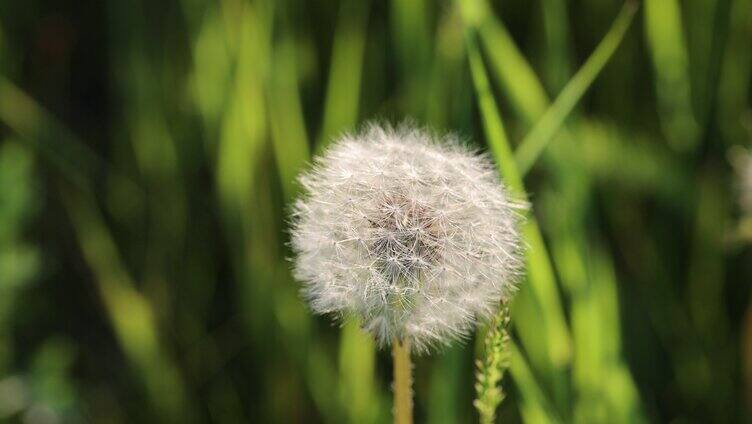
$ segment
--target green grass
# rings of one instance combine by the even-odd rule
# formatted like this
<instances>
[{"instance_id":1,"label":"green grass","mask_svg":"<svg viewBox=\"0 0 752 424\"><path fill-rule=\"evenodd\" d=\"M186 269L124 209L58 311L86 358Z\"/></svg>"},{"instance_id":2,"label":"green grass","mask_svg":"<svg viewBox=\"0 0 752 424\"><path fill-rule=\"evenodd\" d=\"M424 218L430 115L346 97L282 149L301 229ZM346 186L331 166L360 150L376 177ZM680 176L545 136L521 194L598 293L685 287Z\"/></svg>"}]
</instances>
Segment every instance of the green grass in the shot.
<instances>
[{"instance_id":1,"label":"green grass","mask_svg":"<svg viewBox=\"0 0 752 424\"><path fill-rule=\"evenodd\" d=\"M38 2L3 2L0 22L0 382L29 395L9 413L0 389L0 420L20 421L37 404L66 422L389 422L391 418L390 360L352 321L340 328L309 312L290 272L287 217L299 187L295 178L333 138L373 118L395 122L408 118L441 131L453 131L494 158L504 185L531 205L524 231L527 273L512 306L512 351L497 422L743 422L749 419L749 346L750 249L742 233L747 218L738 207L734 172L728 161L728 148L750 149L752 0L608 2L596 1L348 1L252 0L137 2L110 1L52 7ZM483 324L472 340L416 360L415 402L417 422L474 422L474 361L482 357Z\"/></svg>"}]
</instances>

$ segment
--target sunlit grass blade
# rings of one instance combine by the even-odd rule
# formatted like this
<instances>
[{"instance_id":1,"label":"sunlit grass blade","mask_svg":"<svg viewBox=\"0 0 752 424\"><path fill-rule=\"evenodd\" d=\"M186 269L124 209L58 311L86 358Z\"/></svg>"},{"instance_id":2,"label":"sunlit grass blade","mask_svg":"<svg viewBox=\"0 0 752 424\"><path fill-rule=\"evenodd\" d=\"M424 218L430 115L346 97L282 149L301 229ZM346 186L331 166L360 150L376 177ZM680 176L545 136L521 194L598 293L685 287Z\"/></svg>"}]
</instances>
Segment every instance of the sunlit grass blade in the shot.
<instances>
[{"instance_id":1,"label":"sunlit grass blade","mask_svg":"<svg viewBox=\"0 0 752 424\"><path fill-rule=\"evenodd\" d=\"M732 0L728 36L724 50L724 54L718 89L718 105L717 118L720 123L723 139L727 145L749 143L749 129L744 127L745 114L749 107L750 93L749 87L752 83L749 77L752 72L752 49L749 41L752 37L752 0Z\"/></svg>"},{"instance_id":2,"label":"sunlit grass blade","mask_svg":"<svg viewBox=\"0 0 752 424\"><path fill-rule=\"evenodd\" d=\"M623 359L617 287L613 266L607 258L602 248L595 248L586 265L590 275L588 283L574 292L572 310L573 334L577 347L574 361L573 376L578 392L578 400L574 412L575 421L584 422L610 421L619 422L643 422L638 391Z\"/></svg>"},{"instance_id":3,"label":"sunlit grass blade","mask_svg":"<svg viewBox=\"0 0 752 424\"><path fill-rule=\"evenodd\" d=\"M546 333L546 353L551 366L556 368L564 366L569 360L571 352L570 340L562 308L546 248L535 219L531 216L523 228L524 239L528 246L526 257L528 274L528 285L542 310L541 323ZM472 77L487 139L504 181L516 196L525 197L525 190L507 139L499 110L491 92L488 80L473 33L469 29L466 38L468 55ZM519 296L525 296L524 290Z\"/></svg>"},{"instance_id":4,"label":"sunlit grass blade","mask_svg":"<svg viewBox=\"0 0 752 424\"><path fill-rule=\"evenodd\" d=\"M317 338L312 321L304 311L288 269L277 248L282 242L276 228L280 219L275 206L273 189L275 177L268 174L269 147L266 142L271 138L284 195L289 199L294 193L293 178L298 169L308 158L307 140L301 114L294 64L295 51L292 45L282 46L280 51L270 48L271 17L266 9L260 6L244 8L237 34L227 33L233 39L236 68L229 88L227 107L221 123L217 156L216 175L227 234L231 242L234 265L240 284L239 290L252 337L263 337L269 326L275 324L270 318L275 318L299 376L304 380L306 387L322 416L331 421L341 418L342 406L332 394L336 386L338 372ZM274 68L274 72L267 66L257 66L270 60L284 68ZM275 358L268 349L264 356L273 363ZM277 412L289 414L291 410Z\"/></svg>"},{"instance_id":5,"label":"sunlit grass blade","mask_svg":"<svg viewBox=\"0 0 752 424\"><path fill-rule=\"evenodd\" d=\"M530 64L516 45L514 41L502 22L489 11L489 5L483 0L476 0L461 3L470 10L465 12L474 18L465 22L477 29L480 40L484 47L493 70L492 74L508 101L512 109L526 127L532 127L546 111L550 103L546 90ZM566 128L562 128L562 137L570 139L571 137Z\"/></svg>"},{"instance_id":6,"label":"sunlit grass blade","mask_svg":"<svg viewBox=\"0 0 752 424\"><path fill-rule=\"evenodd\" d=\"M254 208L253 204L259 172L258 167L261 162L265 148L267 131L267 112L263 94L263 76L255 63L266 58L263 42L260 38L259 17L251 11L247 11L243 18L246 23L240 39L239 55L227 109L222 118L219 141L217 145L215 175L219 204L225 231L231 251L231 258L242 295L242 300L250 302L245 305L250 325L261 325L260 317L268 310L270 304L263 302L262 286L266 286L266 280L251 281L248 277L251 271L267 276L271 274L270 264L263 260L269 252L251 250L254 238L261 236L252 232L252 215L256 221L267 220L272 214L267 203ZM263 268L253 270L254 258Z\"/></svg>"},{"instance_id":7,"label":"sunlit grass blade","mask_svg":"<svg viewBox=\"0 0 752 424\"><path fill-rule=\"evenodd\" d=\"M679 0L646 0L644 10L645 34L652 60L656 87L659 113L664 132L673 148L685 151L694 147L698 141L699 129L692 110L691 87L688 58Z\"/></svg>"},{"instance_id":8,"label":"sunlit grass blade","mask_svg":"<svg viewBox=\"0 0 752 424\"><path fill-rule=\"evenodd\" d=\"M273 67L274 71L270 76L270 86L267 91L267 97L269 106L270 126L276 161L284 194L287 199L292 199L296 191L294 181L299 171L310 158L310 154L299 90L297 70L295 58L296 54L296 46L294 40L283 40L274 48Z\"/></svg>"},{"instance_id":9,"label":"sunlit grass blade","mask_svg":"<svg viewBox=\"0 0 752 424\"><path fill-rule=\"evenodd\" d=\"M315 147L316 151L320 151L330 142L332 138L342 131L352 129L358 118L359 104L367 25L370 6L370 1L363 1L349 2L341 2L340 14L335 32L324 108L322 129Z\"/></svg>"},{"instance_id":10,"label":"sunlit grass blade","mask_svg":"<svg viewBox=\"0 0 752 424\"><path fill-rule=\"evenodd\" d=\"M266 132L266 121L267 111L262 101L264 97L261 71L256 63L266 57L266 50L256 21L261 19L248 10L245 24L237 61L237 68L232 86L233 95L229 102L229 107L224 116L217 156L217 182L224 201L232 203L234 208L246 206L247 198L250 191L254 166Z\"/></svg>"},{"instance_id":11,"label":"sunlit grass blade","mask_svg":"<svg viewBox=\"0 0 752 424\"><path fill-rule=\"evenodd\" d=\"M193 41L192 48L193 65L190 76L190 90L193 100L204 122L204 126L210 134L218 133L218 129L230 92L230 85L232 81L232 58L228 37L227 28L223 27L220 11L211 8L205 15ZM207 137L205 141L206 147L214 148L217 141L211 137Z\"/></svg>"},{"instance_id":12,"label":"sunlit grass blade","mask_svg":"<svg viewBox=\"0 0 752 424\"><path fill-rule=\"evenodd\" d=\"M242 8L239 15L232 17L239 21L235 42L234 73L230 76L229 91L226 106L219 124L219 139L216 145L216 162L214 167L217 201L234 277L237 300L242 313L241 318L251 340L260 340L273 322L273 307L271 287L275 272L275 250L268 247L276 245L274 226L276 214L271 201L270 175L261 169L269 149L267 120L268 112L264 99L265 67L258 65L269 60L268 21L258 2ZM262 344L257 351L261 361L270 361L270 345ZM271 392L273 382L265 379L262 391ZM275 414L270 403L259 414Z\"/></svg>"},{"instance_id":13,"label":"sunlit grass blade","mask_svg":"<svg viewBox=\"0 0 752 424\"><path fill-rule=\"evenodd\" d=\"M544 59L545 63L543 79L551 92L559 92L566 83L571 74L571 49L569 44L570 32L566 0L543 0L542 4L543 24L545 36L545 54Z\"/></svg>"},{"instance_id":14,"label":"sunlit grass blade","mask_svg":"<svg viewBox=\"0 0 752 424\"><path fill-rule=\"evenodd\" d=\"M523 139L515 153L515 157L522 175L526 174L532 167L549 142L561 127L565 120L616 50L627 31L637 8L636 3L626 2L609 31L595 50L582 67L567 84L551 106L536 123L527 136Z\"/></svg>"},{"instance_id":15,"label":"sunlit grass blade","mask_svg":"<svg viewBox=\"0 0 752 424\"><path fill-rule=\"evenodd\" d=\"M510 188L516 196L524 197L526 195L522 179L520 176L504 126L499 110L493 97L490 84L487 77L474 34L469 31L466 34L467 51L471 74L481 114L483 118L483 125L493 157L497 162L499 169L504 181Z\"/></svg>"},{"instance_id":16,"label":"sunlit grass blade","mask_svg":"<svg viewBox=\"0 0 752 424\"><path fill-rule=\"evenodd\" d=\"M358 322L352 321L342 327L339 354L339 367L340 377L339 392L340 400L347 415L348 422L371 423L376 422L380 400L374 384L375 372L375 348L374 341L361 328Z\"/></svg>"},{"instance_id":17,"label":"sunlit grass blade","mask_svg":"<svg viewBox=\"0 0 752 424\"><path fill-rule=\"evenodd\" d=\"M464 410L463 400L467 397L462 395L464 379L464 374L466 370L462 346L452 346L435 358L429 382L430 391L428 399L431 406L427 412L427 422L439 424L453 424L459 422Z\"/></svg>"},{"instance_id":18,"label":"sunlit grass blade","mask_svg":"<svg viewBox=\"0 0 752 424\"><path fill-rule=\"evenodd\" d=\"M485 0L469 0L461 2L465 24L476 30L480 40L488 54L491 65L495 71L493 74L497 79L514 111L525 120L528 125L532 125L537 119L547 109L549 101L545 90L531 66L517 47L511 36L500 20L494 16Z\"/></svg>"},{"instance_id":19,"label":"sunlit grass blade","mask_svg":"<svg viewBox=\"0 0 752 424\"><path fill-rule=\"evenodd\" d=\"M464 82L462 71L465 63L463 34L461 25L457 25L461 19L456 8L449 8L441 17L437 30L433 61L433 65L430 69L430 80L428 92L428 102L426 112L426 122L433 127L439 129L447 128L451 117L458 121L454 116L470 113L468 105L473 102L466 90L462 89Z\"/></svg>"},{"instance_id":20,"label":"sunlit grass blade","mask_svg":"<svg viewBox=\"0 0 752 424\"><path fill-rule=\"evenodd\" d=\"M723 47L727 34L731 0L685 0L677 2L679 7L679 16L683 25L686 44L686 51L690 70L688 74L691 81L691 100L695 118L703 137L705 131L713 129L706 127L709 123L710 113L716 108L716 97L718 85L718 77L723 56Z\"/></svg>"},{"instance_id":21,"label":"sunlit grass blade","mask_svg":"<svg viewBox=\"0 0 752 424\"><path fill-rule=\"evenodd\" d=\"M496 66L496 74L506 94L510 94L510 101L512 106L528 124L537 122L540 116L544 116L548 100L542 85L537 79L532 69L518 50L501 23L490 17L478 18L478 27L489 53L490 58ZM634 8L630 5L631 10L624 10L609 33L614 35L605 39L600 46L601 63L589 61L591 75L585 78L580 74L580 85L575 91L570 87L569 96L580 97L621 40L634 13ZM524 322L516 322L521 340L526 346L529 356L540 372L545 370L540 360L535 358L541 348L541 342L526 334L535 330ZM555 377L549 372L544 377L553 391L556 404L564 412L571 408L566 389L559 386L565 375L559 372ZM542 306L537 307L526 301L524 285L516 306L518 316L526 316L530 318L544 312ZM532 279L537 271L548 269L543 275L547 275L555 288L550 266L542 262L528 268ZM574 101L565 109L560 109L557 126L561 126L577 100L573 97ZM578 276L569 276L567 284L573 287L583 282L583 272ZM563 166L561 154L566 150L562 145L555 156L559 159L551 163L558 166ZM581 259L579 253L575 251L567 257L577 261ZM541 235L532 231L528 238L534 240ZM505 46L507 50L498 48L499 44ZM571 135L567 131L566 138L571 140ZM527 82L524 84L516 82L519 75L519 82ZM567 260L561 267L572 261ZM573 160L572 165L580 162ZM604 51L604 42L608 48ZM562 168L561 173L568 172ZM550 137L557 131L552 131ZM544 244L540 238L539 244Z\"/></svg>"},{"instance_id":22,"label":"sunlit grass blade","mask_svg":"<svg viewBox=\"0 0 752 424\"><path fill-rule=\"evenodd\" d=\"M397 55L402 84L399 88L400 92L398 101L403 104L408 115L418 118L422 118L425 112L430 94L427 90L429 79L425 77L429 72L430 56L433 40L430 35L429 28L429 9L425 0L391 0L390 5L390 23Z\"/></svg>"}]
</instances>

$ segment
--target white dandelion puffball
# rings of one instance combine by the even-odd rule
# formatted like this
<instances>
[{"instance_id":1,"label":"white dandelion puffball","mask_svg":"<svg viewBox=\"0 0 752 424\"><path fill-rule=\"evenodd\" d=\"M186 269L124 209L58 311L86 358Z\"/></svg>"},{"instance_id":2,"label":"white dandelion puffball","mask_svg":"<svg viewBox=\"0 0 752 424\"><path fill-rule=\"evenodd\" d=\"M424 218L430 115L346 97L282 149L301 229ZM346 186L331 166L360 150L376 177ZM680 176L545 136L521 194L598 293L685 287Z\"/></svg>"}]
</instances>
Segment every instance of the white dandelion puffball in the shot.
<instances>
[{"instance_id":1,"label":"white dandelion puffball","mask_svg":"<svg viewBox=\"0 0 752 424\"><path fill-rule=\"evenodd\" d=\"M294 269L296 277L303 282L303 292L315 313L359 317L364 329L372 334L381 346L389 345L393 339L407 340L417 352L467 336L478 320L489 316L513 293L522 267L519 227L526 204L512 200L499 180L492 162L487 156L471 151L452 136L437 137L422 130L405 125L395 128L371 124L358 134L343 136L314 161L312 169L300 177L304 193L294 206L290 243L295 254Z\"/></svg>"}]
</instances>

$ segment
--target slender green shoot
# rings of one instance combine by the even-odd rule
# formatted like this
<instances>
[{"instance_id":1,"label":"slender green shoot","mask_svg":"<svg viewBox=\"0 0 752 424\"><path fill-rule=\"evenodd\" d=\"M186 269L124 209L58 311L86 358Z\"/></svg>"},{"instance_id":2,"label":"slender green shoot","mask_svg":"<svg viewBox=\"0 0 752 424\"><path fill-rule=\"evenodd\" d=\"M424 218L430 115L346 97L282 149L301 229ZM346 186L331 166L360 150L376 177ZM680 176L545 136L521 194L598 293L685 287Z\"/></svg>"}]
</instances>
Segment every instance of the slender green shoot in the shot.
<instances>
[{"instance_id":1,"label":"slender green shoot","mask_svg":"<svg viewBox=\"0 0 752 424\"><path fill-rule=\"evenodd\" d=\"M315 147L315 151L320 151L341 131L351 129L353 124L357 121L366 37L367 21L370 4L366 1L343 2L341 7L339 20L336 28L324 108L323 124L319 139Z\"/></svg>"},{"instance_id":2,"label":"slender green shoot","mask_svg":"<svg viewBox=\"0 0 752 424\"><path fill-rule=\"evenodd\" d=\"M627 2L613 23L611 28L593 53L582 67L567 84L557 98L522 141L514 154L521 173L525 175L532 167L540 155L560 128L583 95L592 84L595 79L616 50L626 33L637 9L637 3Z\"/></svg>"},{"instance_id":3,"label":"slender green shoot","mask_svg":"<svg viewBox=\"0 0 752 424\"><path fill-rule=\"evenodd\" d=\"M485 349L484 358L476 361L477 370L475 388L478 395L473 404L478 411L481 424L490 424L494 422L496 410L506 396L500 385L500 383L510 364L510 354L509 345L511 341L509 330L509 325L511 318L508 306L504 303L489 325L484 342Z\"/></svg>"}]
</instances>

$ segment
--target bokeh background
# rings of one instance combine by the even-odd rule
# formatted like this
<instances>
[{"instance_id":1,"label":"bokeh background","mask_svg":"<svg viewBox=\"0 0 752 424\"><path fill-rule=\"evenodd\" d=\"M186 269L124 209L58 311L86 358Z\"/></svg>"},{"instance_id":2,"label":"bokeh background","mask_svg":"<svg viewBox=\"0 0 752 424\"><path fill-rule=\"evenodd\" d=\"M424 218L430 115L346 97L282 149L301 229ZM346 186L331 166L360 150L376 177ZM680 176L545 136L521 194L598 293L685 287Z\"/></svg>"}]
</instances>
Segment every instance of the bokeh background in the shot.
<instances>
[{"instance_id":1,"label":"bokeh background","mask_svg":"<svg viewBox=\"0 0 752 424\"><path fill-rule=\"evenodd\" d=\"M514 348L511 368L503 383L507 396L499 411L499 422L748 422L752 417L752 255L749 216L740 206L736 169L752 139L752 0L648 0L626 4L616 0L389 0L163 0L1 0L0 5L0 421L29 423L242 422L391 422L390 359L351 323L341 328L307 311L290 272L286 212L298 189L293 178L331 138L372 118L398 123L407 117L439 131L454 131L494 155L508 184L522 177L536 218L525 230L530 274L513 305ZM475 422L473 376L479 344L477 338L416 360L416 420L434 423Z\"/></svg>"}]
</instances>

